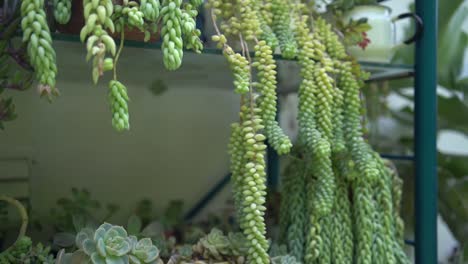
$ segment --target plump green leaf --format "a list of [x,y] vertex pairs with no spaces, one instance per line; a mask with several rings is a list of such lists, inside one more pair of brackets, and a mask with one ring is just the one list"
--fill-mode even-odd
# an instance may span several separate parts
[[129,236],[130,247],[133,249],[135,248],[137,243],[138,243],[138,238],[135,236]]
[[67,248],[73,246],[75,242],[75,235],[71,233],[65,232],[59,232],[61,233],[56,233],[53,238],[53,244],[58,246],[61,248]]
[[65,252],[64,248],[57,253],[56,260],[56,264],[71,264],[72,254],[73,253],[65,253]]
[[132,255],[136,256],[139,259],[144,263],[148,263],[153,261],[158,258],[159,254],[159,249],[155,246],[153,244],[150,238],[143,238],[135,244],[132,250]]
[[464,133],[468,133],[468,122],[466,122],[466,116],[468,116],[468,106],[464,104],[464,102],[457,97],[453,96],[449,98],[441,97],[438,98],[438,102],[439,122],[441,126],[446,127],[464,132]]
[[106,251],[106,246],[104,242],[103,238],[100,238],[97,242],[97,247],[96,247],[98,252],[101,256],[105,257],[107,256]]
[[140,233],[142,226],[142,222],[140,218],[136,215],[133,215],[129,217],[127,226],[127,230],[130,235],[137,235]]
[[71,264],[86,264],[91,263],[91,258],[85,254],[82,250],[78,250],[78,251],[73,252],[71,258]]
[[129,263],[129,259],[128,256],[124,255],[126,256],[110,256],[106,257],[105,262],[107,264],[127,264]]
[[112,239],[116,240],[112,242],[112,245],[106,244],[106,250],[110,255],[117,256],[121,256],[125,255],[130,252],[131,248],[129,239],[127,238],[116,237]]
[[93,230],[89,228],[84,228],[76,235],[76,239],[75,241],[76,245],[78,248],[83,249],[84,246],[83,245],[85,240],[87,239],[91,239],[93,236]]
[[93,240],[89,239],[85,239],[83,243],[83,250],[87,255],[91,255],[96,252],[96,244]]
[[106,264],[106,259],[101,256],[96,252],[91,255],[91,259],[93,264]]
[[159,235],[163,233],[163,227],[161,223],[157,221],[153,221],[142,230],[141,235],[145,237],[154,237]]
[[136,256],[130,255],[129,258],[129,262],[132,264],[142,264],[142,263]]
[[144,238],[140,240],[139,240],[136,246],[138,248],[147,248],[153,246],[152,242],[150,238]]
[[76,231],[82,230],[82,229],[86,227],[86,220],[84,216],[80,214],[74,214],[73,213],[72,218],[73,225]]
[[123,227],[119,226],[112,226],[106,233],[104,236],[105,241],[106,240],[110,238],[117,237],[127,237],[128,235],[126,231]]
[[438,75],[439,83],[447,87],[456,88],[455,83],[459,73],[463,60],[463,55],[468,43],[468,38],[460,25],[463,25],[464,21],[468,21],[468,2],[461,3],[451,17],[447,24],[442,30],[441,36],[439,39],[440,42],[438,48]]
[[103,239],[104,239],[104,235],[105,236],[108,229],[107,230],[107,226],[103,226],[106,224],[101,225],[95,232],[94,235],[94,240],[97,241],[102,238]]

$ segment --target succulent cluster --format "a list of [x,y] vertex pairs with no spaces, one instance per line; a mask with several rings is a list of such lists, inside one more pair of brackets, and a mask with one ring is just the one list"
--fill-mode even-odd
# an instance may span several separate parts
[[21,219],[21,224],[18,236],[15,242],[3,252],[0,252],[0,264],[18,264],[16,263],[31,264],[39,263],[46,264],[52,264],[56,262],[51,252],[50,247],[45,247],[40,243],[33,245],[31,238],[26,235],[28,224],[28,220],[29,220],[26,209],[22,203],[17,200],[7,196],[0,195],[0,201],[15,207],[19,214]]
[[7,250],[1,253],[0,256],[0,263],[3,264],[15,263],[17,261],[23,256],[30,251],[32,246],[32,242],[30,238],[28,237],[23,237],[18,240],[14,245]]
[[[282,207],[282,231],[283,241],[287,241],[289,251],[297,258],[307,263],[409,263],[402,249],[402,238],[397,229],[401,230],[398,208],[398,193],[394,178],[385,163],[364,139],[364,131],[361,121],[361,109],[360,88],[363,82],[361,78],[360,69],[346,53],[344,47],[331,25],[321,18],[310,18],[304,14],[300,4],[295,3],[292,28],[298,48],[297,57],[301,70],[302,81],[299,90],[299,139],[300,153],[295,155],[289,166],[283,187],[283,195],[287,196]],[[303,235],[297,235],[297,225],[302,226],[301,209],[295,206],[298,203],[307,204],[307,218]],[[304,178],[295,180],[301,169],[304,171]]]
[[[76,243],[80,251],[84,253],[93,264],[109,263],[130,264],[153,264],[160,263],[158,247],[154,246],[150,238],[144,238],[139,240],[134,236],[128,236],[127,231],[122,227],[104,223],[95,231],[89,228],[86,228],[79,232],[76,238]],[[71,259],[63,258],[69,261],[74,261]],[[69,263],[64,260],[63,264]]]
[[[123,96],[125,88],[117,79],[116,67],[118,58],[122,49],[126,29],[136,29],[144,33],[144,40],[148,41],[152,34],[159,34],[159,27],[162,26],[161,34],[163,41],[163,60],[165,67],[169,70],[175,70],[181,67],[184,47],[199,53],[203,50],[203,44],[200,38],[201,32],[196,26],[196,18],[198,14],[198,9],[204,1],[196,0],[165,0],[161,2],[157,0],[123,1],[118,5],[111,0],[83,0],[83,8],[84,24],[80,33],[80,40],[86,43],[86,61],[92,60],[92,80],[96,84],[105,71],[114,70],[113,82],[109,83],[110,91],[109,101],[113,115],[112,123],[115,129],[120,131],[129,129],[128,119],[127,96]],[[59,94],[55,86],[57,71],[55,51],[52,46],[52,40],[44,8],[44,0],[27,0],[21,2],[21,23],[14,21],[13,25],[21,25],[23,32],[23,42],[27,44],[27,52],[29,63],[33,69],[37,80],[40,94],[46,96],[50,99]],[[10,37],[10,23],[1,23],[2,37],[0,44],[0,60],[2,64],[0,86],[12,86],[21,88],[30,84],[30,78],[23,78],[16,73],[14,80],[20,79],[25,83],[11,84],[9,78],[3,78],[3,74],[11,71],[3,62],[8,58],[3,54],[7,47],[5,40]],[[53,14],[58,24],[66,24],[70,21],[72,0],[53,0]],[[14,108],[11,100],[0,98],[0,122],[15,119]],[[118,51],[113,37],[113,33],[120,33],[121,43]],[[6,10],[11,8],[5,3]],[[117,87],[118,93],[115,92],[113,87]]]
[[183,3],[182,0],[164,0],[162,4],[161,15],[163,23],[161,34],[162,40],[163,60],[165,67],[169,70],[176,70],[181,66],[183,57],[183,51],[184,45],[189,49],[199,52],[204,48],[199,38],[201,34],[200,30],[197,29],[195,19],[198,13],[196,9],[198,8],[200,3]]
[[104,69],[104,60],[108,53],[113,56],[116,54],[116,45],[114,39],[108,34],[115,32],[115,25],[111,18],[114,11],[114,6],[111,0],[101,0],[99,1],[83,0],[85,24],[81,30],[80,34],[80,38],[82,42],[86,41],[87,54],[86,59],[89,60],[93,57],[92,66],[93,64],[92,75],[94,83],[98,82],[99,77],[103,75]]
[[296,57],[297,49],[297,45],[295,40],[294,35],[290,28],[291,21],[290,17],[291,17],[289,2],[281,0],[272,0],[271,7],[271,11],[273,15],[272,20],[272,28],[277,37],[279,41],[279,45],[281,50],[282,56],[287,59],[292,59]]
[[115,80],[111,80],[109,84],[109,93],[108,98],[112,113],[112,125],[117,131],[128,130],[130,127],[129,123],[128,102],[129,98],[127,94],[127,90],[125,86],[120,82]]
[[244,258],[248,252],[248,245],[247,241],[245,237],[242,233],[229,233],[226,237],[220,229],[213,228],[210,233],[200,239],[197,244],[192,247],[193,253],[200,256],[206,260],[217,261],[233,260],[237,262],[243,262]]
[[4,252],[0,253],[0,264],[14,264],[18,263],[27,264],[33,264],[37,263],[48,264],[55,264],[55,259],[51,253],[50,247],[45,247],[40,243],[34,246],[30,238],[26,236],[23,236],[16,241],[14,245]]
[[[252,263],[270,263],[267,251],[269,246],[266,237],[266,227],[264,222],[266,193],[266,174],[265,170],[266,140],[280,154],[287,154],[292,146],[291,141],[282,130],[276,120],[277,111],[276,106],[277,97],[276,92],[276,64],[273,58],[273,48],[279,43],[272,29],[273,24],[272,3],[268,1],[255,0],[241,1],[209,0],[208,4],[210,8],[216,32],[212,38],[222,50],[233,73],[234,81],[234,91],[241,96],[239,122],[233,123],[229,151],[231,158],[231,164],[234,198],[240,226],[248,243],[247,262]],[[241,43],[242,51],[236,52],[229,46],[226,36],[236,39]],[[255,57],[253,61],[250,56],[249,44],[253,44]]]
[[157,20],[159,16],[160,8],[160,4],[159,0],[144,0],[140,1],[140,10],[143,14],[145,18],[146,19],[153,22]]
[[[349,263],[355,261],[359,263],[394,263],[407,261],[401,246],[401,236],[397,236],[397,229],[401,231],[401,224],[394,206],[392,178],[382,159],[376,154],[364,139],[364,129],[361,123],[362,109],[359,94],[365,75],[346,53],[343,44],[331,25],[321,18],[311,17],[307,6],[299,1],[261,0],[238,1],[210,0],[209,4],[216,33],[212,38],[222,50],[233,72],[235,92],[241,96],[239,121],[233,124],[229,146],[234,198],[240,227],[247,240],[249,247],[247,258],[248,263],[268,263],[273,260],[267,254],[268,244],[265,238],[264,207],[265,197],[265,173],[264,152],[266,140],[280,154],[290,153],[292,144],[276,122],[276,67],[272,49],[278,42],[283,58],[297,59],[302,79],[299,89],[299,137],[289,173],[284,183],[281,219],[281,241],[286,244],[291,257],[278,259],[274,261],[314,263]],[[228,37],[240,41],[241,51],[235,52],[228,43]],[[253,45],[255,58],[251,59],[249,48]]]

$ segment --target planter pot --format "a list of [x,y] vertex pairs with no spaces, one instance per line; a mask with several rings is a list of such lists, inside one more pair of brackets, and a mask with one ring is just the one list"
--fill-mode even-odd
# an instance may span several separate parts
[[[64,34],[75,35],[79,35],[81,30],[84,25],[83,6],[83,0],[72,0],[72,7],[71,12],[72,12],[70,20],[67,24],[63,25],[57,23],[55,28],[59,32]],[[140,41],[144,41],[144,34],[137,29],[127,29],[125,32],[125,40]],[[160,35],[152,35],[148,42],[156,42],[160,39]],[[120,34],[115,32],[112,34],[109,32],[112,37],[116,39],[116,38],[120,38]],[[115,1],[113,2],[121,3],[121,1]]]
[[[422,23],[420,18],[414,13],[404,13],[392,18],[391,13],[392,10],[388,7],[380,5],[359,5],[347,12],[344,16],[344,23],[349,23],[350,19],[355,21],[363,18],[367,19],[367,23],[372,27],[367,33],[370,42],[366,49],[354,46],[348,48],[348,52],[359,60],[364,61],[387,63],[391,61],[397,49],[404,44],[409,44],[415,41],[422,31]],[[396,44],[396,32],[395,21],[405,18],[413,18],[417,25],[415,34],[409,39],[400,44]]]

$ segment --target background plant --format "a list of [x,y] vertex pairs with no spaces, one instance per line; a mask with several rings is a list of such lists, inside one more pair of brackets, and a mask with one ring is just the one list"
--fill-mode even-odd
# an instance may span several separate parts
[[23,91],[30,87],[33,79],[32,68],[26,58],[26,45],[22,44],[18,45],[13,42],[13,38],[20,26],[21,19],[18,1],[13,1],[5,0],[3,6],[0,10],[0,84],[0,129],[4,130],[4,122],[11,121],[17,118],[16,117],[15,106],[11,97],[3,97],[2,93],[6,90],[12,90]]
[[[468,132],[466,119],[462,118],[468,113],[466,94],[468,88],[467,77],[465,66],[467,62],[468,32],[462,25],[468,21],[467,13],[468,7],[468,1],[452,1],[439,6],[438,39],[438,117],[439,140],[443,132],[452,131],[465,138]],[[403,153],[411,154],[414,142],[412,131],[414,123],[412,117],[414,113],[412,103],[414,99],[413,86],[413,79],[394,81],[365,89],[368,103],[369,125],[375,137],[371,137],[372,143],[384,152]],[[468,220],[468,201],[463,194],[467,191],[466,177],[468,170],[466,163],[467,154],[462,150],[458,153],[452,153],[444,151],[439,143],[438,154],[439,201],[439,212],[459,242],[462,249],[466,242],[466,224]],[[408,46],[399,50],[394,59],[394,63],[401,63],[410,64],[414,63],[414,46]],[[412,201],[412,195],[410,191],[412,186],[413,168],[402,163],[398,164],[403,178],[407,179],[408,187],[404,197],[405,201]],[[404,209],[405,222],[409,226],[413,226],[415,220],[411,217],[413,206],[407,206],[412,202],[406,202]],[[404,103],[402,107],[391,105],[397,100]],[[415,30],[411,24],[406,30],[408,35]],[[378,126],[385,126],[390,129],[379,129]],[[414,11],[414,5],[410,5],[409,9]],[[386,133],[391,130],[397,133]],[[465,247],[464,251],[466,256],[467,252]]]
[[56,262],[52,254],[50,254],[50,247],[45,247],[40,243],[34,246],[31,240],[26,234],[29,219],[25,208],[19,201],[7,196],[0,196],[0,201],[5,202],[9,205],[14,206],[18,212],[20,216],[21,225],[16,241],[10,246],[2,252],[0,254],[0,263],[4,264],[17,263],[24,263],[26,264],[35,263],[52,264]]

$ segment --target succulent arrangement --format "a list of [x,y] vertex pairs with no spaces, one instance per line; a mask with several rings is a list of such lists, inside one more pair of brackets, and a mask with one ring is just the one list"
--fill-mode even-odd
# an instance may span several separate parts
[[104,223],[98,229],[94,230],[87,228],[80,231],[76,237],[76,242],[78,250],[81,254],[73,253],[64,254],[59,263],[73,263],[74,259],[79,258],[81,259],[84,253],[92,264],[108,263],[113,263],[152,264],[159,263],[159,251],[157,247],[153,245],[151,239],[145,238],[139,240],[134,236],[128,236],[127,231],[122,227]]
[[[57,263],[72,263],[78,261],[95,264],[158,263],[165,259],[172,263],[189,262],[194,259],[204,262],[222,261],[257,264],[278,263],[409,263],[402,249],[403,224],[399,216],[399,206],[401,195],[401,181],[365,139],[360,91],[367,76],[346,52],[345,46],[366,41],[361,33],[368,29],[362,22],[351,25],[348,37],[337,34],[340,24],[330,22],[318,14],[310,3],[296,0],[208,0],[211,19],[216,32],[212,37],[222,51],[233,73],[234,92],[240,96],[239,119],[233,124],[229,145],[234,199],[237,217],[241,233],[230,233],[226,236],[217,228],[200,238],[194,246],[178,245],[160,233],[145,237],[142,219],[136,216],[131,218],[127,229],[106,222],[97,228],[81,225],[75,241],[77,251],[59,254]],[[128,104],[130,99],[126,87],[118,78],[117,65],[124,46],[126,29],[135,29],[144,33],[146,40],[160,31],[162,41],[163,63],[168,70],[177,70],[182,64],[184,48],[200,52],[203,48],[195,21],[202,0],[151,0],[141,1],[83,0],[84,23],[80,35],[81,41],[86,43],[87,59],[92,61],[92,79],[95,84],[106,71],[113,71],[113,77],[109,84],[108,102],[112,113],[112,125],[117,131],[130,130]],[[56,56],[44,9],[44,0],[24,0],[21,5],[21,26],[29,62],[34,70],[40,93],[50,98],[59,94],[55,86],[57,73]],[[280,155],[288,154],[292,159],[283,184],[280,241],[286,246],[287,254],[272,256],[265,223],[266,201],[266,168],[265,159],[267,143]],[[295,60],[300,67],[301,82],[298,93],[299,100],[298,111],[299,133],[297,142],[292,142],[277,122],[277,74],[274,53],[278,49],[284,59]],[[54,14],[58,23],[66,23],[70,18],[70,0],[56,0]],[[87,206],[73,208],[74,202],[65,203],[65,215],[70,225],[68,210],[86,215],[88,207],[94,207],[88,195],[81,197]],[[180,222],[181,204],[175,204],[167,213],[166,225],[175,226]],[[3,112],[12,117],[12,103],[0,101],[0,116]],[[237,52],[230,46],[232,39],[240,43],[241,49]],[[120,34],[120,42],[117,48],[113,33]]]

